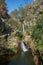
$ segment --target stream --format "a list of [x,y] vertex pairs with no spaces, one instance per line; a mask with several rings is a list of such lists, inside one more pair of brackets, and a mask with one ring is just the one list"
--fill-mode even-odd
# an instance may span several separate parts
[[5,56],[1,57],[0,55],[0,65],[35,65],[33,59],[33,57],[31,51],[27,49],[27,48],[22,41],[21,44],[22,42],[21,47],[22,51],[19,51],[21,52],[14,56],[9,57],[12,59],[10,61],[8,56],[3,57]]
[[29,51],[25,52],[22,52],[20,53],[16,56],[12,57],[12,58],[9,62],[9,58],[7,58],[7,55],[5,58],[1,58],[0,61],[0,65],[35,65],[33,61],[33,57],[31,53],[32,52],[27,52]]
[[14,59],[7,65],[35,65],[32,58],[33,58],[31,54],[32,53],[27,52],[23,52],[17,56],[18,57]]

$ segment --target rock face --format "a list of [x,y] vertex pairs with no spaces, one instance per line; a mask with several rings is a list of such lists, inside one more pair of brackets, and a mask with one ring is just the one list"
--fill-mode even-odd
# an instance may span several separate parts
[[38,62],[38,58],[35,54],[34,59],[35,65],[39,65]]
[[[33,24],[34,26],[36,22],[39,17],[40,19],[43,14],[43,0],[36,0],[35,2],[31,3],[31,4],[26,6],[26,9],[28,13],[26,14],[28,14],[27,17],[28,21],[25,21],[26,24],[32,26]],[[29,20],[29,24],[28,22]]]
[[26,36],[24,40],[27,46],[32,49],[33,54],[35,50],[34,40],[31,40],[33,39],[29,36]]
[[[19,52],[18,51],[18,40],[16,38],[12,37],[9,38],[9,36],[7,42],[4,38],[3,36],[1,39],[0,37],[0,55],[8,54],[9,55],[15,53]],[[2,40],[3,40],[3,41],[2,42]]]
[[8,42],[8,48],[13,48],[14,46],[18,47],[18,43],[17,39],[15,39],[14,37],[8,40],[9,44]]

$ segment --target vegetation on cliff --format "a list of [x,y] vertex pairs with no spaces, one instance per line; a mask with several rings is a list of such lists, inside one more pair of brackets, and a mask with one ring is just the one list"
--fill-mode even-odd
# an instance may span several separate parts
[[[7,13],[7,7],[6,6],[5,0],[4,1],[2,0],[0,1],[0,6],[1,6],[0,12],[1,14],[0,14],[0,30],[2,31],[0,32],[0,36],[2,32],[3,34],[9,34],[9,33],[6,32],[10,32],[10,35],[8,39],[11,40],[11,42],[10,43],[13,43],[15,39],[15,38],[18,39],[20,41],[20,39],[21,37],[23,38],[23,41],[25,39],[26,36],[28,37],[29,35],[32,38],[32,40],[34,40],[34,43],[33,44],[35,44],[36,48],[40,49],[40,48],[43,49],[43,44],[42,43],[43,43],[43,1],[41,1],[41,0],[39,1],[39,0],[37,0],[34,2],[24,7],[20,7],[18,10],[15,10],[11,12],[11,14],[10,14],[10,19],[8,13]],[[2,25],[1,22],[3,22],[4,21],[4,23]],[[5,23],[5,21],[8,21]],[[28,44],[29,44],[29,41],[28,41]],[[7,45],[10,45],[10,44],[7,44]],[[15,34],[14,32],[16,32]],[[8,23],[8,26],[7,23]],[[14,49],[13,49],[14,52]],[[9,25],[9,24],[11,24]],[[11,32],[13,32],[11,33]],[[14,34],[12,35],[12,34]],[[22,36],[23,35],[23,37]],[[28,38],[30,40],[30,39]],[[12,41],[13,40],[13,42]],[[9,43],[9,41],[8,42]],[[33,42],[31,41],[31,42]],[[14,46],[13,47],[14,48]],[[2,6],[1,5],[2,5]],[[9,19],[8,18],[9,18]],[[11,29],[12,29],[12,30]],[[5,38],[5,37],[4,37]],[[14,39],[14,40],[13,39]],[[9,47],[9,46],[8,46]]]

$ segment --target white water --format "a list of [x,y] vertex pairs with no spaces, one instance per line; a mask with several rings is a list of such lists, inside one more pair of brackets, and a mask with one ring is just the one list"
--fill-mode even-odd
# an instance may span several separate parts
[[23,41],[21,41],[21,47],[22,51],[26,52],[27,50],[28,52],[28,49],[25,45]]
[[22,24],[22,32],[26,31],[24,29],[24,24]]

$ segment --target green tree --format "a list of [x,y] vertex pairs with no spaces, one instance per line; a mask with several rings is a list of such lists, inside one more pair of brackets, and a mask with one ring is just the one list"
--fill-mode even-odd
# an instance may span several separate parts
[[[7,23],[5,21],[7,21],[10,16],[8,14],[7,12],[9,12],[7,11],[7,6],[5,2],[5,0],[0,0],[0,33],[2,33],[8,27]],[[4,21],[4,22],[3,22]]]
[[15,18],[19,16],[19,12],[16,8],[15,10],[10,13],[15,17]]
[[38,19],[35,26],[33,26],[32,31],[33,29],[32,36],[32,37],[37,44],[37,46],[42,45],[43,45],[43,17],[39,18],[41,19]]

